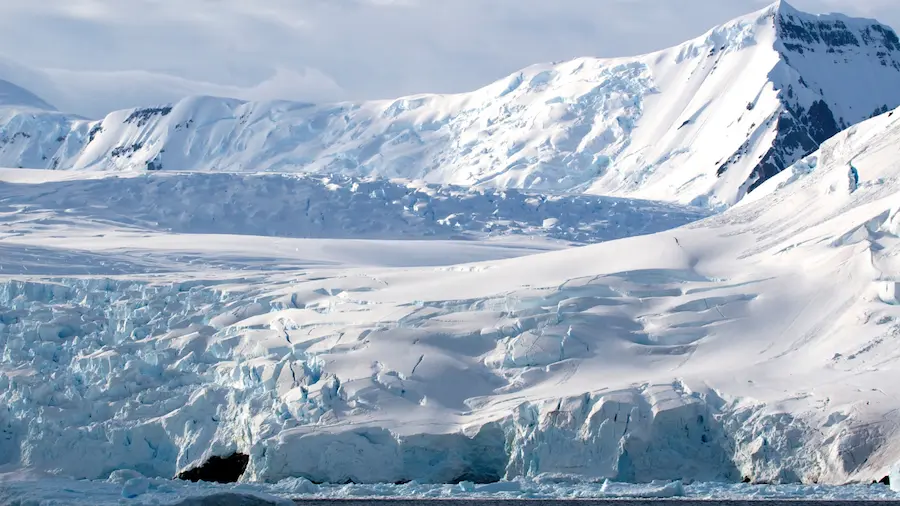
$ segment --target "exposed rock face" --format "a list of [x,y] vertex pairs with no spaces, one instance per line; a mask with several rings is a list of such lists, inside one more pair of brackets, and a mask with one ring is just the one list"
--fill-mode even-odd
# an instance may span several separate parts
[[[853,64],[862,59],[876,62],[900,74],[900,39],[891,28],[874,22],[867,24],[837,16],[810,17],[795,10],[784,2],[779,2],[773,12],[773,19],[778,37],[776,46],[784,66],[790,67],[789,73],[799,75],[795,83],[788,83],[780,89],[779,97],[784,107],[775,119],[777,135],[770,150],[764,155],[754,170],[748,183],[750,191],[791,164],[818,148],[821,143],[853,124],[873,116],[884,113],[898,105],[897,101],[877,107],[874,111],[858,110],[847,110],[837,118],[831,107],[840,106],[842,96],[832,90],[825,90],[814,82],[810,83],[803,77],[810,66],[815,64],[844,66],[847,72],[854,72]],[[841,88],[840,92],[855,91]],[[815,97],[810,103],[809,95]]]

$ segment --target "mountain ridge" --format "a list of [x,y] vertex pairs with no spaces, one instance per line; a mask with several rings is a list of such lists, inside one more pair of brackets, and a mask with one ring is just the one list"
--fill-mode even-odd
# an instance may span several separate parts
[[0,140],[0,165],[38,168],[119,170],[136,169],[289,171],[422,179],[429,182],[549,191],[573,191],[719,207],[730,205],[842,129],[900,104],[900,41],[893,30],[874,21],[832,14],[808,15],[783,2],[777,2],[764,9],[730,21],[678,46],[636,57],[606,59],[588,58],[531,66],[472,92],[447,95],[416,95],[390,100],[315,105],[286,102],[250,102],[210,97],[190,97],[173,104],[114,112],[99,121],[89,122],[57,114],[24,116],[13,109],[0,110],[0,123],[8,137]]

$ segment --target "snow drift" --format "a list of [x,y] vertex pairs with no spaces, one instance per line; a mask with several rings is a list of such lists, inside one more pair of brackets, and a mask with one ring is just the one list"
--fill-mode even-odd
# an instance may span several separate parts
[[8,107],[1,110],[0,166],[23,167],[164,170],[238,170],[297,171],[421,179],[440,183],[586,192],[714,206],[729,205],[848,126],[900,105],[895,91],[900,85],[900,40],[891,29],[872,20],[801,13],[782,1],[716,28],[696,39],[663,51],[638,57],[613,59],[584,58],[558,64],[535,65],[477,91],[456,95],[420,95],[389,101],[317,105],[282,102],[253,103],[205,97],[191,98],[169,105],[114,112],[99,121],[79,120],[55,113]]

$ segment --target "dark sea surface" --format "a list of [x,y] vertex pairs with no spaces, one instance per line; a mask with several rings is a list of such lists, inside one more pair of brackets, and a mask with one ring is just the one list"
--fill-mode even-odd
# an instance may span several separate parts
[[900,505],[900,501],[868,501],[854,500],[850,501],[838,500],[825,501],[807,500],[786,500],[782,499],[764,500],[703,500],[684,498],[686,499],[539,499],[527,500],[515,499],[505,500],[487,499],[483,500],[473,499],[437,499],[367,500],[363,499],[329,500],[299,500],[295,503],[301,506],[416,506],[424,504],[433,504],[439,506],[535,506],[539,505],[556,506],[782,506],[825,506],[834,505],[895,506]]
[[[663,499],[512,499],[505,500],[491,499],[304,499],[294,501],[299,506],[418,506],[422,505],[443,506],[608,506],[858,506],[899,506],[900,501],[872,500],[826,500],[780,499],[738,500],[693,499],[689,498],[675,499],[667,498]],[[180,506],[272,506],[276,504],[259,498],[237,494],[225,493],[187,499],[176,504]]]

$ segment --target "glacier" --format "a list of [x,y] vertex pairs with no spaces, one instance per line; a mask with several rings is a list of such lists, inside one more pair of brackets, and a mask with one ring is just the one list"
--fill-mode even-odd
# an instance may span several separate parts
[[[102,480],[117,470],[132,469],[149,478],[169,478],[215,457],[241,453],[249,458],[243,481],[269,483],[298,478],[327,483],[492,482],[558,474],[632,482],[677,480],[773,483],[846,483],[881,479],[897,459],[895,409],[887,384],[895,374],[892,343],[900,331],[898,307],[887,292],[898,282],[897,116],[890,111],[838,135],[813,154],[760,186],[753,197],[722,213],[675,228],[578,247],[444,264],[377,264],[366,257],[378,241],[358,256],[286,265],[326,239],[234,235],[133,227],[142,220],[139,204],[131,222],[116,221],[117,205],[102,204],[94,212],[106,216],[78,229],[65,215],[86,212],[66,203],[35,219],[9,219],[27,210],[6,211],[4,247],[32,254],[0,281],[0,385],[3,469],[29,468],[81,479]],[[91,264],[111,271],[86,273],[43,252],[62,248],[96,258]],[[79,190],[108,180],[109,174],[57,172]],[[22,195],[37,205],[57,201],[40,181]],[[194,185],[165,186],[173,201],[192,193]],[[849,161],[858,168],[858,188],[849,190]],[[238,253],[219,248],[216,237],[226,237]],[[143,185],[164,182],[153,175],[134,178]],[[297,246],[273,249],[273,239]]]
[[[351,104],[254,103],[207,97],[111,114],[97,121],[61,113],[18,85],[0,85],[0,175],[0,495],[22,501],[166,502],[223,493],[277,503],[296,497],[739,497],[897,498],[882,482],[897,474],[900,457],[898,402],[890,387],[897,374],[896,340],[900,334],[900,124],[896,100],[900,45],[894,32],[872,20],[801,13],[782,1],[672,49],[640,57],[538,65],[474,93]],[[238,484],[211,485],[172,480],[229,457],[242,462]]]
[[[71,177],[61,172],[0,169],[0,222],[16,229],[16,234],[34,232],[24,224],[48,218],[71,220],[72,226],[85,227],[92,223],[113,221],[124,228],[182,233],[242,235],[294,238],[365,239],[450,239],[487,240],[508,237],[529,237],[554,239],[568,245],[585,244],[667,230],[711,215],[709,210],[681,205],[612,197],[568,194],[544,194],[515,190],[474,189],[409,181],[388,181],[369,178],[354,178],[338,174],[318,176],[297,174],[246,173],[134,172]],[[0,231],[0,237],[12,234]]]

